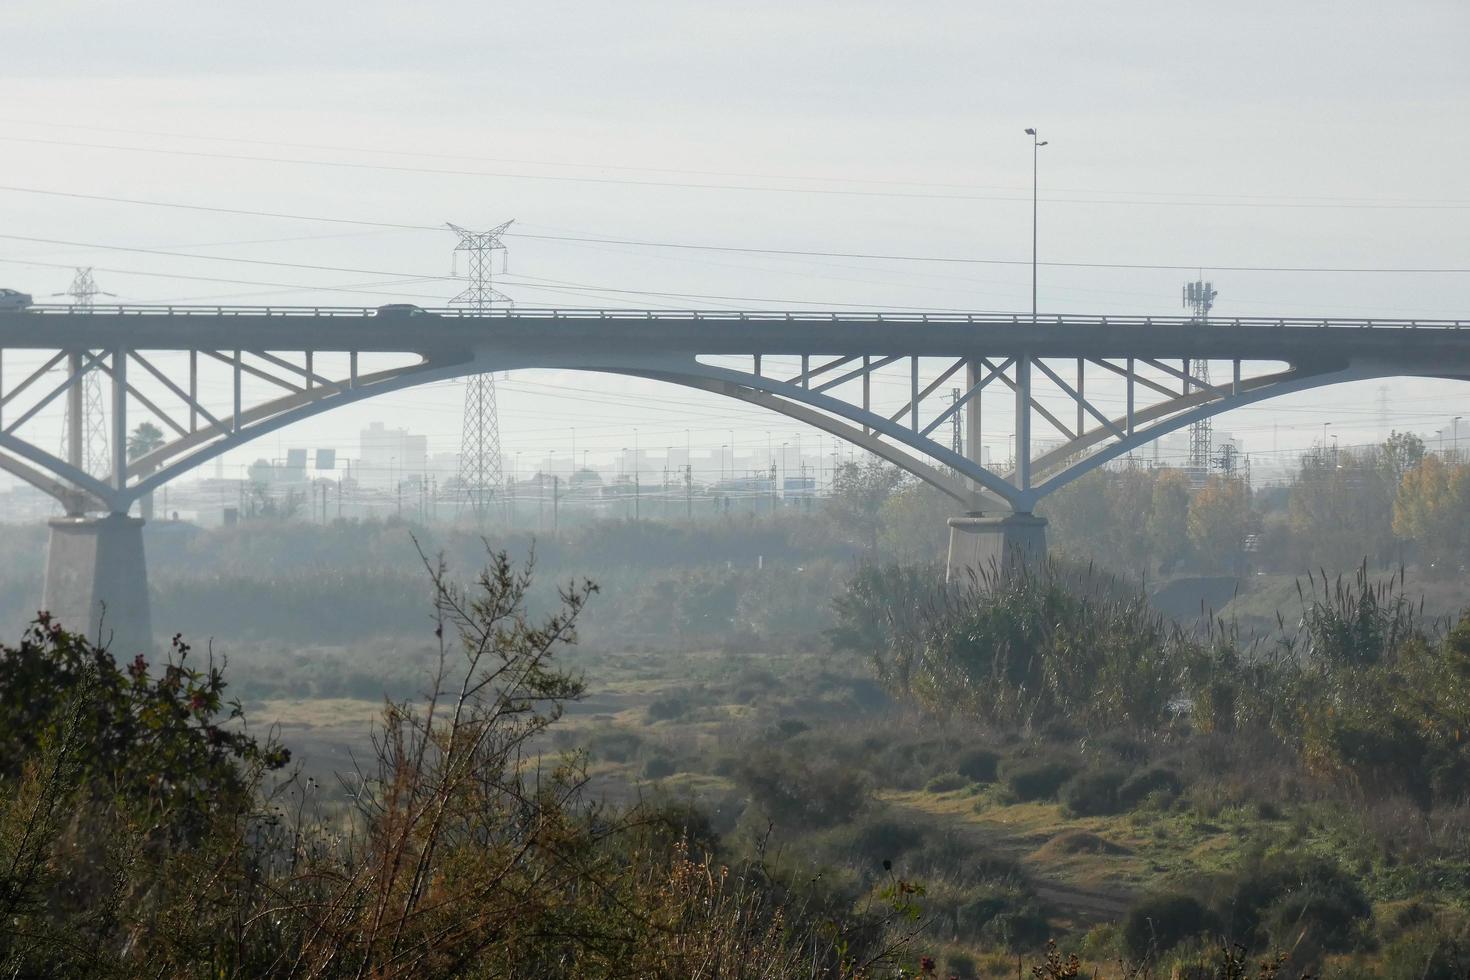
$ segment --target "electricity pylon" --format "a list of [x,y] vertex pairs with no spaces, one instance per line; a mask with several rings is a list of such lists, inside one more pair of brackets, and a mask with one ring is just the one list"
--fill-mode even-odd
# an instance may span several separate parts
[[[482,522],[490,500],[500,495],[503,478],[494,374],[488,372],[467,378],[459,472],[463,500],[473,510],[477,522]],[[501,252],[503,273],[506,251],[501,236],[514,219],[487,231],[477,233],[448,222],[448,227],[461,238],[454,253],[466,252],[469,264],[466,276],[466,288],[451,301],[451,305],[466,307],[477,312],[489,311],[496,302],[514,305],[509,297],[495,289],[492,284],[494,252]]]
[[[1207,473],[1212,461],[1212,442],[1213,436],[1211,419],[1207,417],[1194,422],[1189,429],[1189,465],[1196,474]],[[1184,285],[1183,292],[1183,306],[1191,310],[1193,322],[1198,325],[1205,324],[1217,294],[1212,282],[1196,281]],[[1208,359],[1194,358],[1189,372],[1192,377],[1206,385],[1210,383]]]
[[[100,372],[94,368],[87,371],[83,380],[77,384],[80,389],[76,396],[66,398],[62,441],[63,446],[62,457],[72,461],[90,475],[106,475],[111,467],[105,400]],[[96,295],[113,296],[98,289],[91,268],[77,268],[72,283],[65,292],[52,295],[70,297],[72,310],[91,310]],[[72,413],[77,406],[80,410],[81,425],[73,430]],[[74,435],[79,432],[81,445],[76,448],[70,445]]]

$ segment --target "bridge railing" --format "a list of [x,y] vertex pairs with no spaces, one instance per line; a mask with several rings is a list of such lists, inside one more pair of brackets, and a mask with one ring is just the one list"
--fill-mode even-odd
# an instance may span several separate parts
[[[41,304],[19,311],[19,315],[90,315],[156,317],[379,318],[407,323],[423,317],[484,320],[585,320],[750,322],[951,324],[1035,326],[1197,327],[1199,323],[1187,317],[1069,314],[1044,315],[1033,318],[1030,314],[910,311],[794,311],[654,310],[574,308],[498,308],[484,311],[458,308],[397,308],[309,306],[98,305],[84,310],[64,305]],[[1337,329],[1470,329],[1470,320],[1436,319],[1308,317],[1211,317],[1210,327],[1332,328]]]

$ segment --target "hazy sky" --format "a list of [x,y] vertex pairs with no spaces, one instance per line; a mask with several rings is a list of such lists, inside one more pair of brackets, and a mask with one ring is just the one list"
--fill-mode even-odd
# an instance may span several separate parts
[[[521,233],[831,251],[1022,260],[1030,258],[1030,144],[1023,127],[1041,127],[1042,260],[1192,265],[1217,282],[1219,315],[1299,314],[1470,317],[1470,274],[1218,272],[1224,266],[1470,269],[1470,60],[1470,5],[1458,2],[1032,3],[342,3],[74,3],[63,0],[5,0],[0,97],[0,235],[371,270],[359,275],[0,239],[0,282],[41,295],[65,289],[73,265],[97,265],[99,284],[126,301],[376,305],[396,297],[429,304],[451,297],[449,233],[193,212],[25,193],[16,188],[431,226],[447,220],[482,228],[513,217]],[[503,287],[521,306],[872,307],[1019,310],[1030,304],[1027,267],[782,257],[584,244],[517,237]],[[798,427],[715,398],[613,379],[542,373],[514,376],[501,387],[502,432],[507,453],[566,452],[575,425],[580,451],[644,444],[729,442],[764,447],[767,429],[792,437]],[[1217,420],[1255,452],[1291,449],[1320,437],[1323,420],[1349,443],[1379,435],[1376,384],[1292,398]],[[371,402],[300,425],[230,458],[232,466],[287,446],[354,445],[366,419],[387,419],[428,433],[435,452],[457,448],[460,387],[446,385]],[[1042,310],[1173,314],[1184,271],[1041,269]],[[1395,425],[1432,432],[1467,406],[1462,386],[1413,382],[1389,387]]]

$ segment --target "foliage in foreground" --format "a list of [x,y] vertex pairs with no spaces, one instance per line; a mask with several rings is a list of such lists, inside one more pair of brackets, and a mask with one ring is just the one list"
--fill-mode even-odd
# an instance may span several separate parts
[[10,681],[0,735],[9,751],[0,784],[0,972],[26,976],[425,976],[856,977],[881,960],[882,915],[833,916],[756,862],[730,868],[720,864],[714,841],[688,812],[646,806],[619,814],[581,801],[584,778],[575,758],[547,770],[531,759],[530,745],[582,691],[582,681],[557,665],[556,652],[575,640],[576,619],[595,588],[588,583],[563,590],[561,609],[534,621],[525,610],[532,575],[498,554],[470,592],[451,585],[442,566],[432,568],[441,648],[431,694],[423,704],[388,703],[375,737],[373,764],[342,776],[350,803],[336,807],[312,784],[289,778],[268,787],[264,773],[286,761],[277,747],[215,722],[225,684],[219,671],[192,672],[182,645],[156,681],[141,662],[119,671],[108,655],[49,623],[39,623],[22,647],[0,651],[0,667]]

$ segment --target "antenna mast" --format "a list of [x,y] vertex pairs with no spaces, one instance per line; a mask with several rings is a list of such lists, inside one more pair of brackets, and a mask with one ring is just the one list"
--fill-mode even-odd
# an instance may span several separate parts
[[[462,491],[478,522],[482,522],[490,500],[499,495],[503,478],[496,393],[493,373],[488,372],[468,377],[466,385],[459,478]],[[488,313],[496,302],[514,305],[509,297],[495,289],[492,284],[495,253],[500,252],[504,272],[507,251],[501,237],[513,219],[484,232],[474,232],[451,223],[446,225],[461,238],[453,252],[467,254],[469,263],[465,289],[451,301],[451,305],[465,307],[476,313]]]

